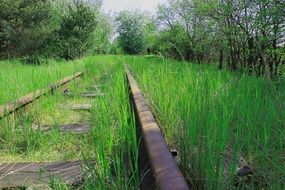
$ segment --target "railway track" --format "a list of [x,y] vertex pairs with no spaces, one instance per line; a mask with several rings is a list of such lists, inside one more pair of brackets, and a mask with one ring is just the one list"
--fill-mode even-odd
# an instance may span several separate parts
[[[182,174],[179,169],[173,156],[167,145],[153,114],[151,112],[147,103],[136,82],[129,69],[126,67],[126,74],[127,84],[129,89],[130,101],[133,107],[137,121],[137,126],[142,136],[144,142],[140,146],[146,154],[144,155],[147,161],[146,162],[150,164],[150,171],[145,170],[141,172],[142,182],[141,189],[179,190],[188,190],[189,188]],[[0,188],[11,188],[26,187],[38,188],[42,189],[46,188],[53,178],[59,178],[67,184],[72,185],[77,183],[81,183],[84,173],[84,161],[80,160],[73,161],[69,160],[64,162],[60,161],[52,162],[26,163],[6,163],[0,164]],[[0,107],[0,118],[4,118],[31,104],[41,97],[67,84],[73,80],[82,76],[84,72],[81,72],[57,82],[46,89],[40,91],[38,90],[21,98],[16,101]],[[87,124],[72,124],[68,125],[61,125],[59,128],[62,135],[68,132],[72,132],[81,134],[89,131],[90,126]],[[71,109],[87,111],[92,107],[86,104],[81,106],[79,105],[67,106],[66,109]],[[104,95],[101,93],[88,93],[83,93],[82,97],[88,99]],[[146,183],[144,183],[146,176],[150,176],[150,180]],[[48,133],[50,129],[46,128],[44,132]],[[67,96],[71,96],[73,94],[66,92]],[[141,158],[140,161],[144,162]],[[138,163],[141,165],[144,163]]]
[[14,163],[0,164],[0,172],[1,188],[8,189],[13,189],[27,187],[35,189],[49,189],[49,184],[53,179],[55,180],[59,179],[63,180],[67,184],[73,184],[77,183],[83,179],[84,165],[84,161],[78,161],[53,162],[31,163]]
[[[71,186],[82,182],[85,171],[85,165],[90,163],[92,161],[76,160],[68,160],[66,161],[42,162],[4,163],[0,163],[0,189],[16,189],[21,188],[30,189],[28,188],[37,189],[50,189],[49,186],[53,180],[59,180]],[[63,88],[61,94],[68,99],[72,94],[67,90],[70,83],[75,80],[83,76],[83,72],[79,72],[71,76],[69,76],[50,85],[47,88],[30,93],[14,101],[0,107],[0,118],[3,119],[14,113],[17,118],[17,112],[29,111],[25,109],[38,101],[35,101],[46,95],[56,93],[56,90]],[[70,133],[81,135],[89,132],[91,128],[89,124],[73,124],[61,124],[58,128],[61,135],[66,135]],[[92,108],[92,104],[77,104],[65,105],[61,107],[59,105],[59,109],[67,109],[77,111],[88,111]],[[44,133],[47,134],[52,132],[52,127],[43,125],[33,130],[40,130]],[[88,92],[86,93],[82,93],[81,97],[86,99],[95,98],[97,93]]]
[[36,100],[45,95],[49,93],[52,93],[57,89],[63,86],[80,77],[83,76],[83,72],[78,72],[71,76],[69,76],[50,85],[48,88],[40,90],[37,90],[26,95],[20,98],[5,105],[0,106],[0,119],[2,119],[6,117],[20,109],[32,103]]
[[[126,75],[130,91],[131,102],[132,102],[141,133],[143,137],[144,146],[151,168],[152,177],[154,178],[152,187],[162,190],[188,190],[189,188],[181,172],[180,171],[174,158],[166,143],[164,138],[156,121],[155,118],[150,110],[148,105],[136,82],[129,69],[126,66]],[[144,189],[148,189],[148,187],[143,187]]]

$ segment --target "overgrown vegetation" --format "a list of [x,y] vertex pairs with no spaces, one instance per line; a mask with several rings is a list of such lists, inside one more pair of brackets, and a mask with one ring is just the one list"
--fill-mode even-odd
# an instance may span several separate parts
[[[284,163],[285,141],[285,79],[285,0],[169,0],[158,6],[155,15],[147,12],[125,10],[111,16],[102,12],[102,0],[0,0],[0,100],[0,105],[4,104],[37,89],[42,89],[51,83],[82,70],[86,72],[81,83],[73,82],[67,89],[46,96],[38,101],[28,110],[21,110],[7,118],[0,120],[0,162],[64,161],[77,159],[86,160],[87,170],[79,189],[138,189],[141,182],[138,157],[138,143],[135,118],[129,103],[129,96],[125,82],[124,64],[128,64],[157,117],[168,145],[178,151],[177,161],[189,185],[194,189],[235,189],[239,190],[270,189],[285,189],[285,168]],[[61,134],[59,126],[73,123],[86,123],[91,126],[87,134]],[[92,103],[91,112],[76,112],[62,108],[62,104],[70,104],[75,102]],[[87,100],[82,97],[82,91],[90,92],[93,89],[101,95],[91,100]],[[73,189],[55,179],[50,186],[55,189]],[[131,54],[132,56],[110,55],[100,56],[96,54],[111,53],[118,54]]]
[[[94,160],[96,164],[86,165],[90,174],[85,180],[84,186],[88,189],[133,189],[139,186],[140,182],[138,174],[138,151],[134,118],[129,105],[124,76],[123,63],[128,61],[135,76],[153,108],[169,146],[179,151],[179,165],[190,186],[199,189],[284,189],[284,160],[281,154],[285,151],[284,142],[284,113],[282,109],[285,105],[284,78],[273,82],[269,79],[225,71],[219,71],[217,67],[210,65],[198,65],[174,61],[151,56],[142,57],[118,56],[98,56],[84,59],[81,63],[88,71],[83,82],[83,86],[74,83],[72,89],[73,97],[69,98],[60,93],[44,99],[34,106],[30,114],[25,114],[15,121],[11,118],[1,121],[1,159],[8,161],[41,161],[79,159]],[[74,112],[60,110],[59,104],[71,102],[76,100],[84,88],[92,87],[95,82],[105,95],[97,98],[93,102],[94,108],[90,114],[80,116]],[[91,131],[82,138],[72,135],[64,136],[60,135],[57,126],[64,124],[84,121],[90,123],[92,127]],[[13,71],[8,77],[12,81],[19,66],[33,71],[35,77],[50,78],[45,71],[45,66],[37,67],[6,63],[6,67],[10,67]],[[28,83],[25,78],[18,78],[17,83],[28,84],[23,86],[38,88],[38,84],[34,82]],[[54,131],[49,133],[34,128],[40,125],[54,126]],[[65,70],[67,66],[74,68],[69,64],[60,63],[58,72]],[[13,94],[14,88],[6,86],[5,93]],[[67,151],[57,152],[67,148]],[[80,66],[73,69],[83,68]]]
[[285,131],[284,126],[285,120],[284,116],[285,96],[284,79],[276,85],[269,80],[263,78],[251,77],[246,74],[238,74],[226,71],[219,71],[216,67],[204,65],[198,65],[168,60],[164,61],[160,58],[125,57],[124,61],[129,63],[141,87],[155,111],[169,145],[175,147],[179,152],[180,167],[188,180],[190,186],[195,189],[284,189],[284,159],[282,155],[285,149],[284,138]]
[[38,1],[30,0],[19,0],[13,1],[1,0],[0,16],[0,54],[1,58],[17,57],[28,63],[39,64],[42,58],[53,58],[57,57],[69,60],[81,57],[88,54],[103,53],[119,53],[136,54],[150,53],[159,54],[180,60],[201,63],[208,63],[219,62],[219,69],[228,68],[234,71],[243,70],[259,75],[268,74],[271,78],[281,74],[285,58],[284,39],[285,27],[284,14],[285,2],[280,0],[268,1],[240,1],[228,0],[224,1],[218,0],[207,1],[187,0],[170,0],[166,3],[159,6],[155,15],[137,10],[133,11],[122,11],[114,16],[117,23],[118,38],[114,41],[112,49],[110,49],[110,36],[113,30],[111,20],[108,15],[101,11],[101,1],[90,1],[76,0],[72,1],[42,0]]
[[[152,18],[146,19],[142,16],[138,17],[138,13],[128,14],[134,19],[138,18],[142,22],[140,31],[146,31],[145,35],[149,36],[141,47],[145,47],[145,52],[151,52],[155,54],[159,52],[166,56],[181,60],[199,63],[208,63],[219,62],[219,68],[228,68],[234,71],[239,70],[245,70],[258,75],[267,74],[272,77],[280,75],[284,61],[285,50],[284,45],[285,26],[284,13],[285,2],[280,0],[268,1],[262,1],[258,0],[254,1],[216,0],[209,1],[187,0],[169,0],[167,3],[160,5],[156,14]],[[129,43],[135,44],[142,39],[140,34],[134,36],[132,30],[127,30],[127,34],[132,36],[132,40],[127,43],[123,43],[123,45],[130,47]],[[119,36],[119,39],[125,38],[126,34]]]
[[70,62],[66,62],[62,61],[63,62],[50,61],[46,64],[41,65],[36,67],[31,65],[22,65],[20,61],[16,60],[12,61],[0,61],[0,84],[1,88],[0,95],[0,106],[10,101],[17,99],[17,98],[34,91],[38,89],[43,89],[47,87],[47,85],[84,69],[84,60],[79,60]]
[[[43,162],[77,160],[86,160],[86,174],[83,182],[79,184],[79,188],[90,189],[137,189],[140,184],[138,174],[138,151],[136,135],[135,120],[129,102],[125,79],[124,67],[120,60],[110,56],[100,56],[96,57],[89,57],[82,60],[78,67],[84,67],[87,71],[80,82],[73,81],[70,85],[66,87],[73,95],[66,95],[63,89],[57,91],[53,94],[40,99],[33,104],[29,111],[25,110],[20,110],[15,117],[13,115],[4,119],[0,120],[0,138],[1,142],[0,149],[0,164],[5,163],[30,162]],[[70,131],[65,134],[60,133],[60,125],[73,124],[86,124],[90,125],[90,129],[87,133],[79,134]],[[82,111],[75,111],[64,109],[64,105],[78,102],[91,102],[93,106],[90,112]],[[27,69],[34,69],[33,73],[37,73],[37,77],[49,79],[51,76],[45,73],[44,66],[36,67],[22,65],[16,63]],[[49,186],[53,189],[71,189],[74,188],[64,184],[61,180],[53,181]],[[94,99],[85,99],[81,97],[83,92],[93,92],[98,93],[103,93],[105,96],[99,96]],[[66,67],[72,67],[71,64],[58,63],[56,66],[60,68],[57,72],[61,75],[65,74]],[[6,66],[11,66],[11,72],[16,73],[19,68],[13,67],[14,63],[6,63]],[[33,80],[25,84],[28,86],[33,86],[35,90],[39,85]],[[5,91],[12,95],[13,89],[7,87]],[[17,83],[25,83],[25,78],[19,78]],[[10,75],[9,81],[14,79],[10,77],[17,75]],[[7,83],[0,81],[1,86]],[[24,90],[19,87],[19,91]],[[73,68],[77,70],[80,68]]]
[[41,59],[52,58],[74,59],[81,57],[90,53],[103,52],[108,48],[110,31],[110,27],[107,23],[107,17],[100,11],[100,3],[95,1],[91,3],[80,0],[68,1],[46,0],[34,1],[36,0],[18,0],[14,1],[6,0],[0,0],[0,56],[3,58],[20,58],[25,62],[35,64],[41,64]]

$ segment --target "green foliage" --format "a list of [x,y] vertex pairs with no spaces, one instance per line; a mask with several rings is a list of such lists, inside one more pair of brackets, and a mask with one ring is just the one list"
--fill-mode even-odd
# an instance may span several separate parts
[[96,10],[92,9],[93,8],[80,1],[75,1],[73,4],[69,4],[67,8],[66,14],[63,16],[59,31],[57,33],[60,46],[59,55],[65,59],[72,59],[83,56],[89,51],[93,44],[93,33],[95,30],[98,23],[97,19]]
[[0,16],[0,40],[1,44],[0,48],[1,52],[0,55],[5,57],[10,56],[26,56],[31,54],[36,55],[40,54],[42,50],[46,48],[46,42],[53,33],[52,25],[51,27],[50,23],[52,16],[52,2],[49,0],[17,0],[13,1],[7,0],[0,0]]
[[212,44],[211,43],[214,38],[213,28],[213,24],[209,20],[205,19],[201,16],[196,8],[196,3],[188,0],[171,0],[168,5],[159,5],[157,15],[157,20],[159,24],[160,32],[160,50],[164,55],[172,57],[177,59],[197,62],[200,63],[204,62],[208,62],[212,60],[213,49],[209,48]]
[[111,33],[110,24],[107,17],[100,12],[100,1],[90,2],[79,0],[70,1],[44,0],[17,0],[13,1],[7,0],[0,0],[0,57],[20,57],[25,63],[40,64],[45,58],[58,57],[66,59],[73,59],[84,56],[89,53],[107,53],[109,44],[109,36]]
[[119,43],[125,53],[130,54],[139,54],[143,52],[145,43],[145,36],[143,28],[144,24],[143,19],[143,14],[139,12],[123,11],[121,12],[120,12],[116,19],[117,20],[119,25],[117,31],[119,34]]
[[272,77],[280,74],[277,69],[284,63],[284,57],[281,55],[284,54],[284,31],[285,27],[284,22],[284,13],[285,1],[262,1],[258,0],[252,1],[237,1],[229,0],[225,1],[217,0],[210,1],[188,0],[169,0],[169,3],[158,7],[157,18],[159,25],[160,32],[158,36],[160,51],[166,55],[176,58],[199,63],[220,61],[219,67],[225,66],[233,70],[238,70],[245,69],[250,71],[250,73],[261,74],[267,73]]
[[[271,77],[278,75],[278,69],[284,60],[284,58],[277,52],[284,51],[280,42],[284,39],[284,13],[285,1],[244,1],[235,4],[228,2],[229,3],[221,2],[216,2],[217,6],[210,8],[214,20],[218,23],[218,27],[222,29],[222,34],[225,38],[228,45],[228,54],[230,54],[227,64],[232,68],[247,68],[252,73],[261,74],[268,73]],[[222,10],[227,10],[225,15],[220,14]]]
[[109,15],[100,14],[98,20],[98,24],[93,33],[93,39],[94,41],[91,54],[92,53],[95,54],[102,54],[109,53],[110,51],[110,37],[113,31],[111,25]]
[[112,42],[112,44],[110,49],[110,53],[113,54],[123,54],[124,52],[121,46],[120,45],[118,38],[116,39]]
[[184,30],[183,27],[179,24],[175,24],[172,28],[167,30],[163,30],[160,34],[160,38],[159,39],[161,44],[160,47],[160,51],[164,53],[166,56],[176,58],[174,59],[182,60],[186,57],[187,49],[185,46],[187,45],[187,35]]
[[160,47],[159,49],[160,43],[159,38],[160,38],[159,34],[158,29],[155,18],[148,16],[146,16],[145,21],[144,29],[145,37],[145,43],[146,53],[149,54],[155,54],[159,53]]
[[[174,144],[180,154],[180,168],[185,178],[189,179],[192,189],[227,190],[284,189],[285,164],[281,156],[285,151],[284,138],[285,131],[284,124],[285,120],[284,116],[285,112],[282,108],[285,104],[285,79],[279,80],[279,86],[262,77],[252,77],[244,74],[225,71],[220,71],[213,66],[192,64],[164,59],[144,57],[125,57],[124,61],[128,63],[138,82],[152,106],[168,144]],[[241,173],[243,166],[247,166],[252,170],[252,174]]]

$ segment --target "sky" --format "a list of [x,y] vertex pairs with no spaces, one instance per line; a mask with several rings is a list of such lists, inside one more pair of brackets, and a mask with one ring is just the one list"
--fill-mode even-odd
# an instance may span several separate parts
[[166,0],[103,0],[103,9],[107,12],[111,11],[112,12],[117,12],[125,9],[129,9],[134,10],[138,8],[139,8],[144,11],[149,11],[153,13],[156,11],[156,8],[159,3],[163,3],[168,1]]

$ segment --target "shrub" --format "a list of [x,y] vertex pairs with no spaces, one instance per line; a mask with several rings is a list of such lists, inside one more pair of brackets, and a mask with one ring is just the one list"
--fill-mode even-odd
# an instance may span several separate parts
[[49,0],[16,0],[12,1],[8,0],[1,0],[0,9],[0,50],[0,56],[5,57],[11,57],[18,56],[22,57],[30,55],[36,55],[40,54],[42,50],[46,48],[46,41],[53,33],[53,29],[50,22],[52,15],[52,2]]
[[128,11],[123,11],[121,12],[120,12],[116,20],[117,20],[119,25],[117,31],[119,33],[119,37],[118,38],[120,46],[121,46],[125,53],[130,54],[139,54],[143,52],[145,44],[145,36],[143,28],[144,23],[143,22],[143,16],[141,13]]
[[97,25],[98,25],[98,15],[95,8],[81,1],[76,1],[73,3],[68,5],[66,13],[63,17],[58,34],[57,32],[59,43],[59,56],[65,59],[73,59],[85,55],[92,47],[94,42],[93,35]]

